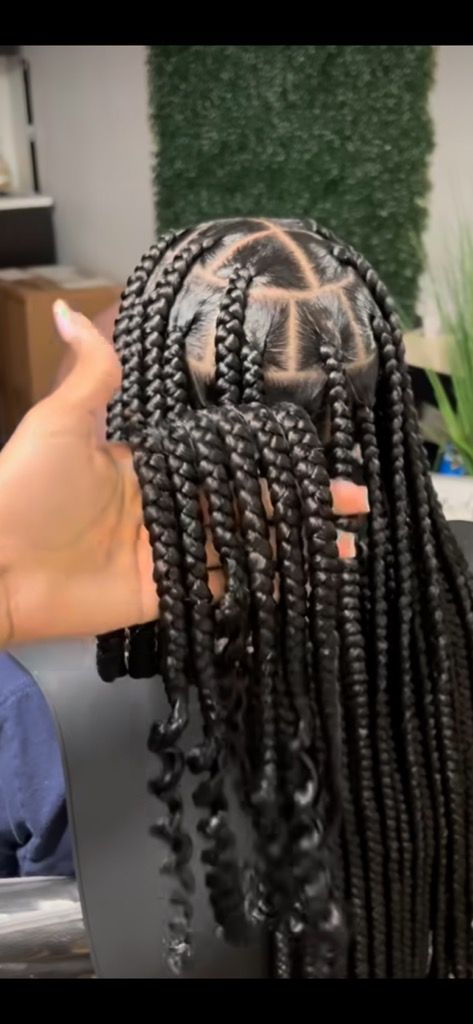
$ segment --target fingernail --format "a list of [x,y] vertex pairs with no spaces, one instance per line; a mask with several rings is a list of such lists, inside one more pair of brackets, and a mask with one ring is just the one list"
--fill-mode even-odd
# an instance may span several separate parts
[[356,547],[354,534],[346,531],[337,531],[337,544],[339,555],[342,559],[347,559],[356,557]]
[[67,340],[71,338],[73,334],[73,327],[72,312],[68,305],[63,300],[59,299],[53,304],[53,312],[57,325],[62,337]]

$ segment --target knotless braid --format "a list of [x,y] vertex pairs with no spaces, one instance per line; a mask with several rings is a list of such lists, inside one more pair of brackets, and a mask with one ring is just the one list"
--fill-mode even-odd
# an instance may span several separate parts
[[323,940],[319,939],[323,973],[339,969],[345,953],[345,933],[341,903],[343,896],[340,887],[341,868],[338,829],[340,823],[341,725],[338,705],[337,668],[337,647],[335,633],[336,604],[334,582],[338,569],[335,527],[332,514],[328,476],[319,440],[314,426],[302,411],[291,405],[282,405],[274,411],[283,429],[291,459],[295,480],[299,489],[309,564],[308,571],[311,588],[309,619],[312,642],[309,649],[311,657],[309,694],[314,720],[322,724],[323,744],[317,736],[313,742],[320,774],[318,785],[314,786],[312,830],[316,869],[323,886],[318,892],[318,908],[313,925],[322,930]]
[[[465,878],[468,842],[465,832],[466,816],[461,807],[465,792],[465,785],[457,742],[456,703],[456,687],[466,691],[467,685],[462,673],[456,673],[454,688],[447,651],[447,627],[445,611],[442,607],[439,568],[432,519],[440,524],[442,518],[432,493],[432,485],[422,447],[410,383],[405,362],[404,348],[398,319],[387,291],[370,265],[350,248],[336,246],[333,251],[341,261],[354,267],[374,295],[383,319],[374,325],[382,356],[398,366],[397,415],[403,430],[405,448],[409,456],[409,481],[415,497],[412,507],[417,523],[417,541],[422,552],[423,568],[427,582],[425,592],[428,622],[424,619],[427,647],[430,651],[434,690],[435,724],[440,754],[441,775],[448,826],[436,836],[437,889],[433,907],[435,920],[433,931],[433,972],[441,976],[451,972],[457,977],[462,977],[472,969],[467,964],[467,947],[471,941],[471,925],[465,897],[471,890],[471,878]],[[452,537],[449,544],[450,558],[455,545]],[[445,536],[445,527],[439,526],[440,531]],[[446,891],[450,898],[445,901]]]
[[153,835],[166,841],[171,849],[171,858],[165,865],[165,870],[175,872],[179,886],[171,895],[177,914],[170,923],[171,937],[168,958],[172,970],[178,973],[191,955],[190,926],[192,918],[192,904],[189,898],[195,888],[194,876],[189,866],[192,853],[192,839],[183,826],[183,806],[180,785],[185,768],[185,755],[178,745],[188,723],[189,711],[189,689],[188,668],[190,656],[186,618],[186,596],[179,564],[174,556],[180,547],[172,481],[158,438],[146,435],[135,454],[135,464],[142,493],[144,521],[149,534],[153,555],[155,581],[160,600],[160,625],[166,652],[163,668],[164,683],[171,711],[166,723],[152,725],[147,747],[161,760],[162,771],[149,785],[150,791],[165,803],[169,815],[157,821],[151,830]]
[[[181,789],[185,769],[198,776],[192,798],[199,809],[206,887],[220,935],[233,944],[248,942],[262,925],[269,938],[271,970],[276,977],[473,977],[473,582],[440,508],[422,444],[398,317],[388,292],[367,260],[314,221],[284,222],[259,243],[260,225],[241,221],[237,230],[225,222],[162,236],[131,276],[123,295],[114,339],[123,369],[123,385],[108,410],[107,439],[130,443],[150,540],[159,605],[159,622],[127,627],[98,639],[97,664],[102,677],[162,675],[170,709],[167,721],[152,726],[148,744],[161,766],[149,788],[166,807],[151,831],[169,847],[163,869],[172,879],[169,964],[178,973],[192,957],[193,840],[186,827]],[[306,276],[310,259],[322,283],[344,290],[343,266],[350,271],[342,309],[350,302],[357,320],[353,289],[367,312],[371,354],[376,346],[379,373],[371,399],[358,399],[342,332],[318,330],[316,345],[309,316],[294,317],[287,332],[292,362],[285,364],[280,268],[288,298],[298,259]],[[358,446],[371,510],[365,524],[334,515],[329,478],[359,480]],[[307,355],[316,351],[316,389],[328,413],[329,437],[321,439],[307,390],[298,386],[299,338]],[[204,740],[189,752],[184,749],[191,686],[197,691]],[[207,351],[198,389],[193,387],[199,359],[188,360],[188,345],[206,344],[213,333],[216,371]],[[250,823],[251,850],[241,851],[233,818],[235,799]],[[355,529],[355,557],[339,559],[336,530]],[[212,598],[208,550],[218,558],[224,583],[219,598]],[[293,400],[281,402],[268,395],[279,372]],[[271,505],[270,523],[260,484],[264,479]],[[318,323],[318,293],[314,286],[313,315]],[[277,313],[269,314],[273,284]],[[270,245],[278,245],[272,269]]]
[[407,851],[408,859],[405,866],[402,835],[408,836],[402,797],[402,781],[399,771],[398,756],[389,708],[388,681],[389,631],[385,555],[387,527],[381,487],[381,471],[373,410],[364,406],[358,410],[357,421],[370,501],[368,569],[367,587],[370,598],[370,606],[365,636],[373,629],[375,637],[372,654],[371,671],[375,680],[373,735],[377,744],[376,756],[379,766],[380,777],[379,788],[383,810],[383,841],[386,852],[386,879],[388,898],[386,902],[387,928],[392,937],[389,973],[396,977],[403,975],[402,894],[402,881],[410,861],[410,842]]
[[[361,624],[361,593],[359,569],[357,559],[352,559],[342,566],[339,595],[340,605],[340,632],[342,669],[344,677],[342,699],[352,737],[362,736],[362,742],[357,742],[355,756],[358,763],[358,796],[364,839],[364,862],[368,882],[369,916],[372,926],[370,939],[372,968],[376,977],[383,977],[386,973],[385,955],[386,943],[385,934],[386,926],[383,894],[382,841],[376,788],[373,776],[374,754],[371,743],[370,699],[364,639]],[[331,417],[331,459],[334,476],[344,479],[351,479],[353,471],[354,428],[349,406],[346,385],[339,358],[331,347],[324,344],[321,348],[321,359],[327,373],[327,394]]]
[[[320,891],[317,892],[317,907],[315,912],[307,895],[311,879],[327,870],[320,853],[320,823],[312,812],[312,804],[320,787],[319,772],[314,759],[315,751],[311,739],[318,724],[318,713],[313,699],[314,679],[313,651],[308,645],[306,618],[307,609],[302,538],[303,525],[295,477],[293,473],[289,446],[283,430],[275,417],[262,406],[249,406],[245,411],[245,418],[251,425],[258,440],[262,475],[267,479],[274,513],[280,586],[280,601],[285,621],[284,645],[281,654],[287,689],[287,697],[283,687],[282,699],[291,702],[285,716],[289,733],[285,746],[292,754],[285,766],[290,819],[288,859],[300,891],[294,898],[302,907],[305,921],[309,923],[315,941],[322,941],[317,932],[322,904]],[[328,965],[321,963],[319,969],[322,974]],[[313,963],[312,970],[317,977],[317,966]],[[328,919],[332,910],[329,906],[326,911]],[[306,939],[304,925],[301,939]],[[329,780],[333,781],[333,764]],[[309,674],[312,681],[309,688],[308,681]]]
[[[252,277],[251,271],[237,266],[231,275],[222,302],[216,325],[216,390],[219,403],[231,403],[237,406],[241,400],[242,383],[241,354],[242,348],[247,348],[244,332],[244,321],[248,290]],[[247,361],[251,363],[251,357],[247,351]]]
[[[174,245],[184,236],[185,232],[169,231],[144,256],[129,278],[121,299],[118,315],[114,329],[114,345],[122,366],[122,389],[114,395],[107,409],[106,436],[108,441],[126,441],[125,424],[125,402],[130,396],[130,384],[138,402],[140,397],[141,366],[136,353],[136,336],[141,339],[141,326],[144,315],[143,295],[150,276],[168,251]],[[154,624],[150,624],[137,635],[132,627],[129,631],[118,630],[98,638],[97,649],[97,669],[102,678],[108,681],[126,675],[128,670],[135,678],[143,678],[152,674],[155,663],[156,641]],[[137,428],[142,426],[138,415]]]

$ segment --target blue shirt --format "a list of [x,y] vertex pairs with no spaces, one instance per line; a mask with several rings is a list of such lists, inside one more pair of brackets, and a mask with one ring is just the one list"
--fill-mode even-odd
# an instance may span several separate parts
[[0,877],[55,875],[74,876],[72,845],[68,826],[63,767],[54,723],[46,700],[32,677],[9,654],[0,654]]

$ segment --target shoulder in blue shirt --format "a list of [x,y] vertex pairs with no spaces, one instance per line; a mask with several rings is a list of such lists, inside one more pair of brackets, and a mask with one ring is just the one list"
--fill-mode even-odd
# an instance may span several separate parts
[[64,774],[55,727],[49,707],[41,691],[29,673],[9,654],[0,654],[0,877],[47,875],[74,875],[73,855],[67,817]]

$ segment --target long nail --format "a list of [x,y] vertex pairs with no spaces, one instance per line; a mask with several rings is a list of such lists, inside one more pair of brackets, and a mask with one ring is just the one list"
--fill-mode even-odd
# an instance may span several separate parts
[[53,305],[53,312],[56,322],[59,331],[64,340],[71,340],[74,334],[74,330],[73,313],[70,308],[62,299],[57,299]]

